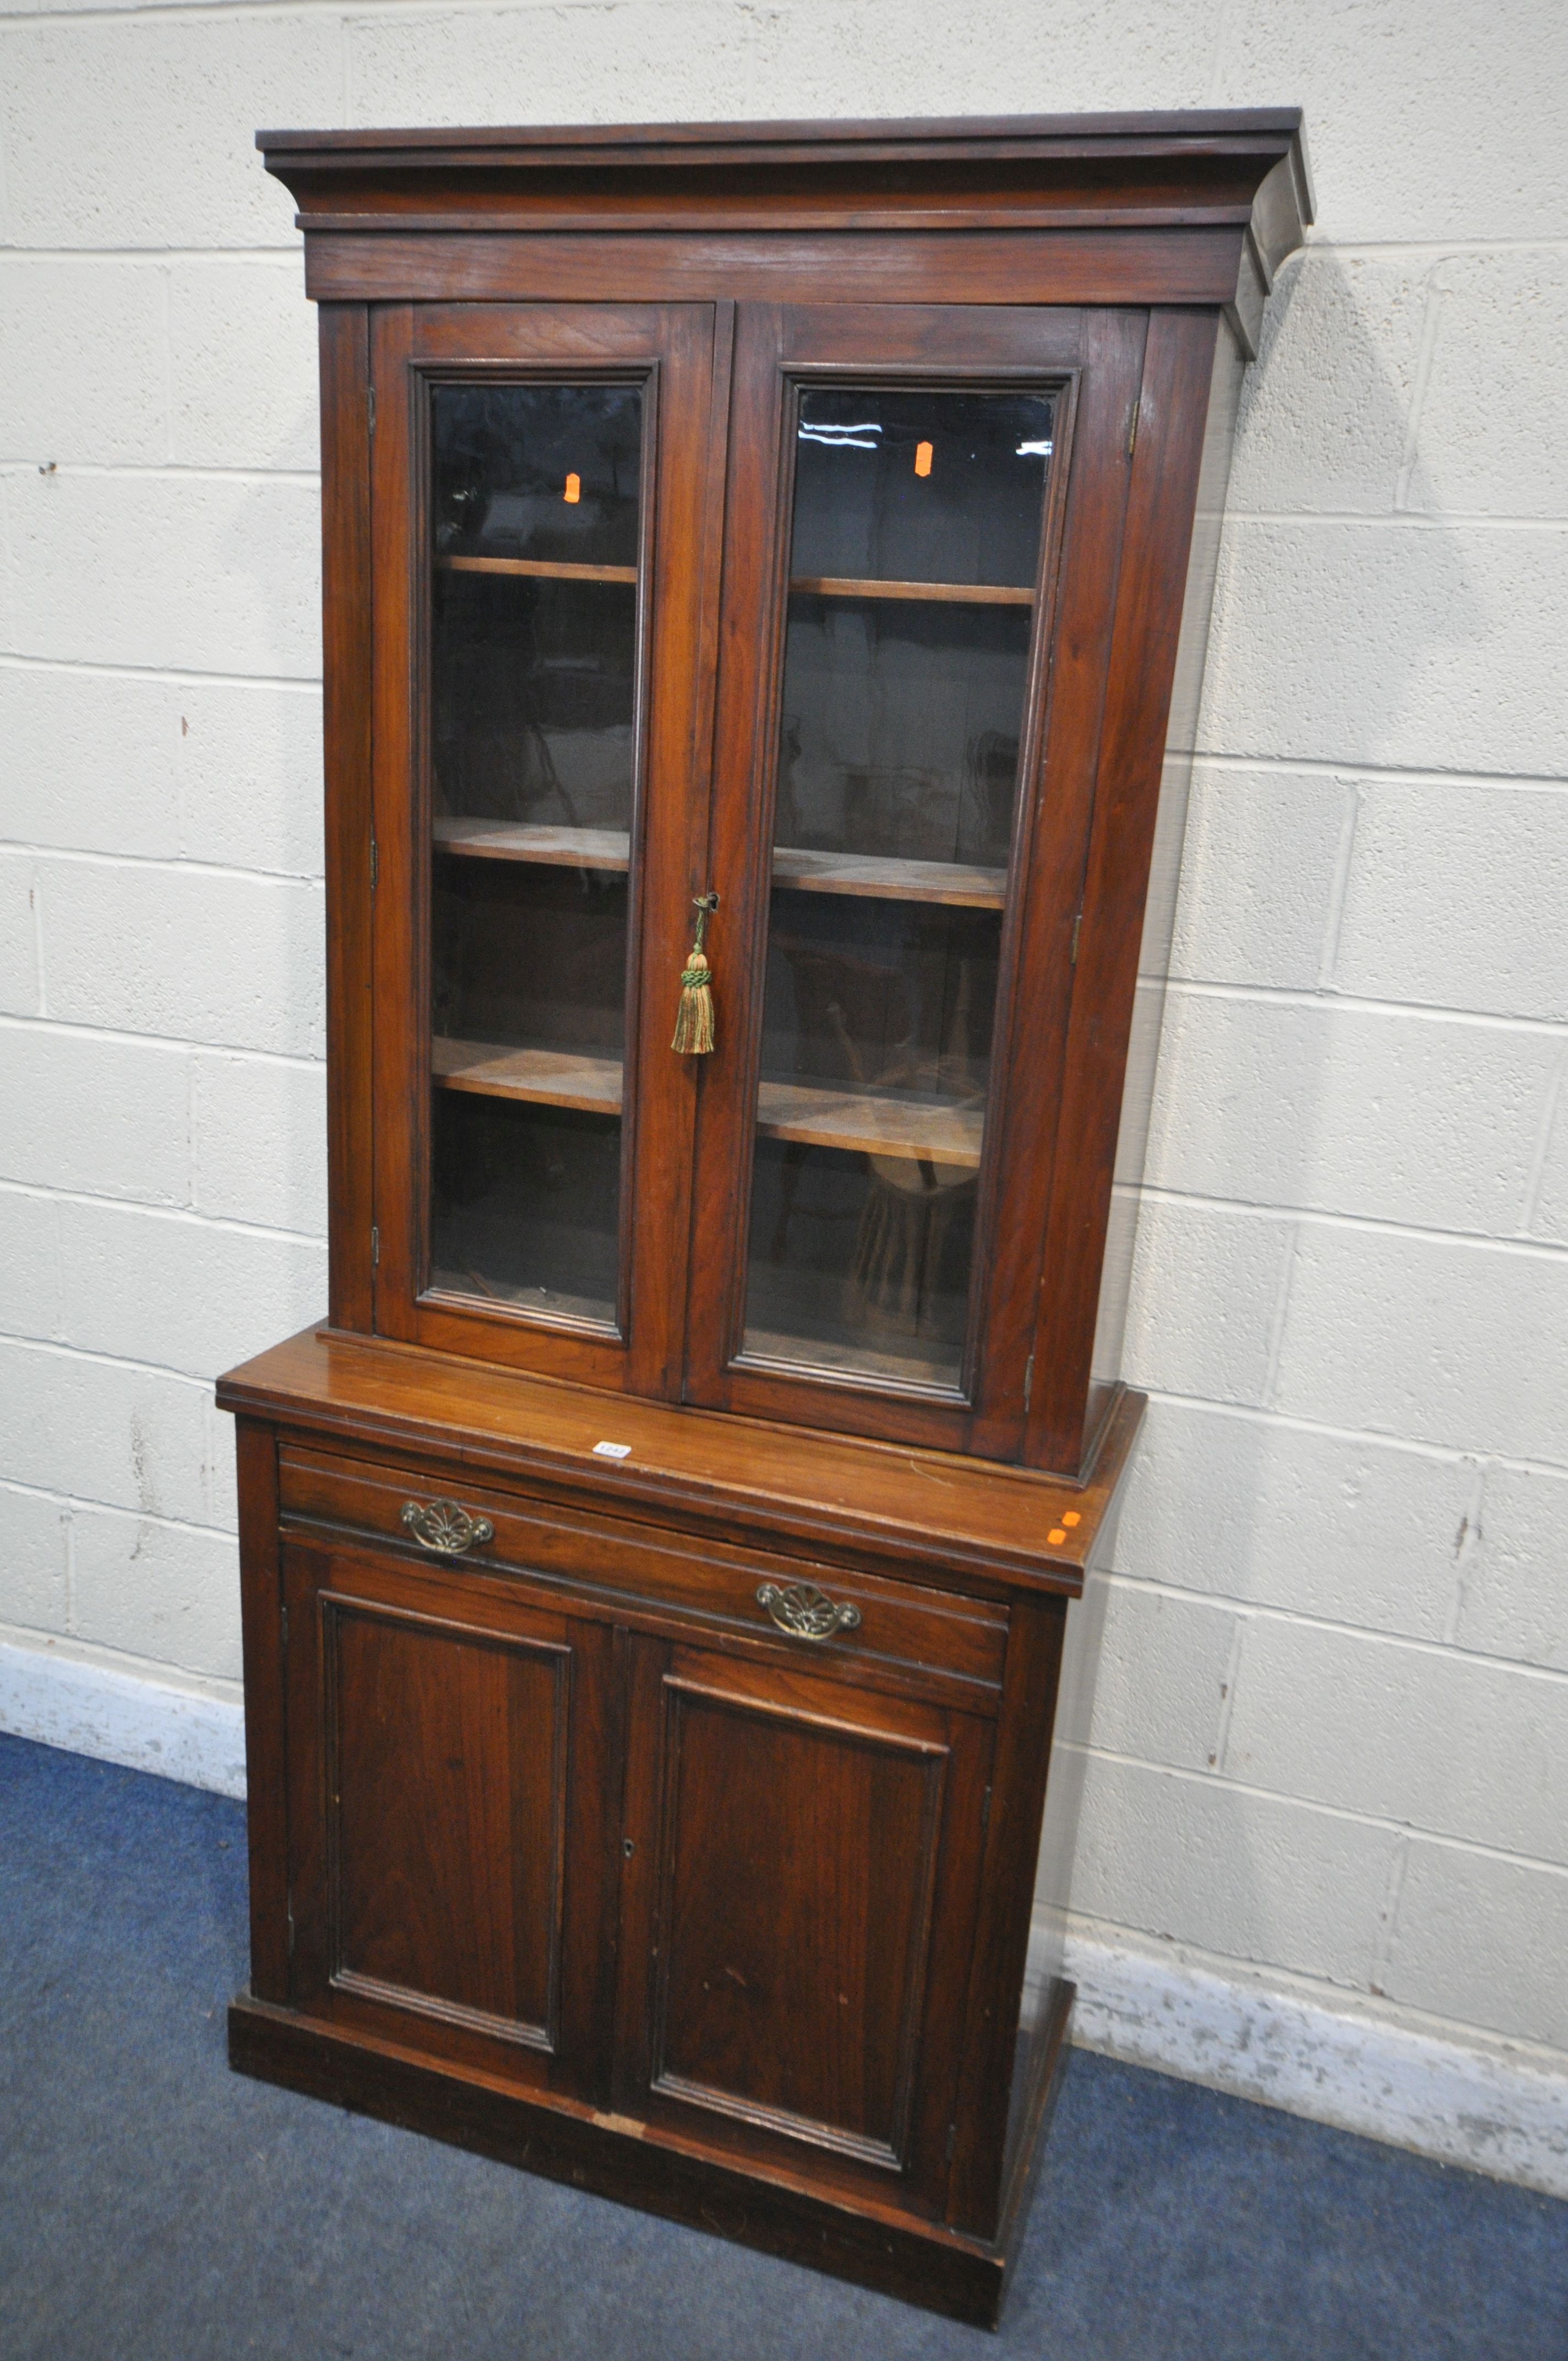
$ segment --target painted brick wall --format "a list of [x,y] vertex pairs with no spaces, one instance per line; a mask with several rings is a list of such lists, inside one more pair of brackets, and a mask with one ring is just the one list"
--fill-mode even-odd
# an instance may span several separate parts
[[1568,442],[1558,425],[1568,315],[1568,20],[1558,0],[596,0],[554,5],[10,5],[0,45],[0,1633],[223,1697],[237,1675],[230,1434],[207,1399],[214,1372],[317,1313],[323,1301],[314,337],[286,199],[251,153],[255,126],[1305,104],[1322,214],[1310,250],[1285,272],[1246,394],[1227,522],[1129,1340],[1130,1372],[1156,1399],[1105,1594],[1106,1651],[1091,1726],[1078,1907],[1083,1932],[1453,2035],[1505,2037],[1542,2064],[1568,2050]]

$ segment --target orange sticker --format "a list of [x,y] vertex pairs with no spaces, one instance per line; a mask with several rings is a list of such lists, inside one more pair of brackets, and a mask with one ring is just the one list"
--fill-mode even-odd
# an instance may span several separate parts
[[1059,1527],[1050,1530],[1047,1537],[1048,1545],[1058,1545],[1066,1542],[1067,1536],[1065,1530]]
[[1068,1528],[1074,1528],[1081,1522],[1081,1513],[1077,1511],[1063,1512],[1062,1521],[1063,1525]]
[[580,501],[581,494],[580,476],[576,473],[572,471],[566,476],[564,496],[565,501],[569,504],[575,504]]
[[915,460],[915,473],[919,478],[928,478],[931,474],[935,445],[930,441],[922,441],[917,444]]

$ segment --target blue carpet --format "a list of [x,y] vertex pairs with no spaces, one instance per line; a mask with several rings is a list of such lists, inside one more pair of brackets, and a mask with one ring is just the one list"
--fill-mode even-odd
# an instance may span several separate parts
[[243,1809],[197,1791],[0,1736],[0,2352],[6,2361],[197,2361],[244,2354],[297,2361],[926,2361],[981,2355],[1048,2361],[1568,2361],[1568,2207],[1168,2079],[1078,2053],[1070,2058],[1019,2270],[995,2338],[228,2072],[224,2008],[246,1976]]

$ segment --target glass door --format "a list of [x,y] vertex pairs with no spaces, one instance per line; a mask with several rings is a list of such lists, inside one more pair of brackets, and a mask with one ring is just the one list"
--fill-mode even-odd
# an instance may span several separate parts
[[[754,568],[727,586],[726,652],[756,637],[757,673],[721,680],[716,962],[747,970],[750,995],[730,994],[730,1064],[703,1112],[698,1206],[714,1168],[726,1171],[741,1208],[725,1268],[693,1275],[703,1306],[692,1334],[693,1393],[729,1406],[945,1443],[962,1442],[990,1378],[1004,1236],[1025,1218],[1002,1141],[1025,886],[1048,833],[1036,828],[1065,463],[1079,369],[1076,313],[883,312],[756,314],[739,349],[731,514],[769,507],[771,533]],[[750,843],[734,830],[740,770],[749,774]],[[1046,880],[1047,895],[1076,895],[1081,861]]]
[[631,851],[641,677],[638,587],[643,540],[644,390],[640,383],[434,383],[430,389],[432,951],[430,993],[432,1166],[428,1291],[603,1328],[619,1327]]
[[[377,894],[404,1021],[399,1035],[420,1078],[392,1230],[402,1267],[378,1281],[378,1326],[601,1383],[609,1376],[657,1391],[670,1279],[686,1228],[684,1184],[695,1086],[654,1036],[668,1021],[681,953],[663,939],[678,923],[689,861],[700,862],[706,778],[691,761],[698,680],[666,650],[691,633],[699,583],[707,393],[706,312],[475,312],[416,313],[405,371],[409,472],[408,634],[416,694],[411,732],[378,783],[394,836],[409,834],[408,895]],[[661,1221],[633,1220],[641,1191],[661,1209]],[[635,1336],[643,1366],[633,1378],[627,1357]]]
[[1006,899],[1057,400],[1050,390],[902,390],[872,384],[798,390],[794,485],[742,1352],[748,1359],[806,1366],[957,1394],[962,1386]]

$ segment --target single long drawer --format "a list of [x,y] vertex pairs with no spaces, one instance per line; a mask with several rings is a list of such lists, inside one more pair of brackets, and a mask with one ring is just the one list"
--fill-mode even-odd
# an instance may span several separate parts
[[816,1662],[842,1658],[943,1675],[995,1694],[1000,1688],[1008,1627],[1006,1607],[880,1576],[699,1540],[614,1518],[533,1504],[511,1494],[286,1445],[280,1454],[280,1496],[282,1519],[355,1532],[400,1545],[433,1561],[564,1581],[612,1613],[644,1606],[785,1644]]

